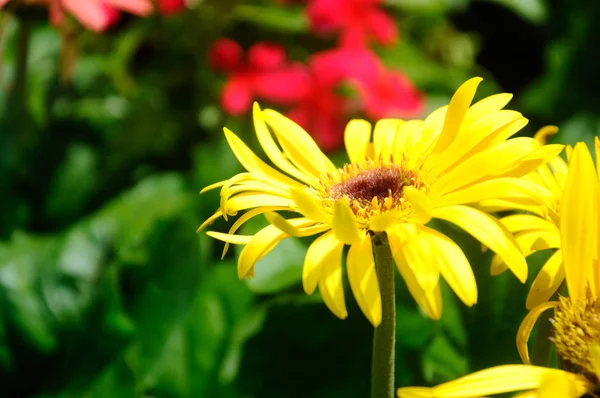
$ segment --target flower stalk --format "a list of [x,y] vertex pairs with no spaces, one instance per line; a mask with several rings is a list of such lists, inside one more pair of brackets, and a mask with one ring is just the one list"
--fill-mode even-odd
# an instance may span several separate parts
[[394,275],[394,262],[386,233],[378,233],[373,236],[372,241],[375,264],[379,282],[382,304],[382,322],[374,331],[371,377],[371,398],[394,398],[395,348],[395,298]]

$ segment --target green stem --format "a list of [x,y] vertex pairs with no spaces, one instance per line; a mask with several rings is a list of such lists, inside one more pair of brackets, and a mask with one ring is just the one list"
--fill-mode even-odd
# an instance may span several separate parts
[[394,276],[394,263],[386,233],[380,233],[373,236],[373,249],[382,302],[382,322],[374,331],[371,377],[371,398],[393,398],[395,387],[394,383],[395,363],[395,299]]

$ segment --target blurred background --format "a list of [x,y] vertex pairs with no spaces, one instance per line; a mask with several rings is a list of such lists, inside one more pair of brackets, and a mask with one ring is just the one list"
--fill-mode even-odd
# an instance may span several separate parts
[[[255,279],[238,281],[235,249],[220,260],[223,244],[195,231],[218,207],[218,191],[198,195],[200,189],[242,171],[225,142],[221,128],[226,125],[256,149],[250,110],[253,101],[279,110],[303,125],[339,166],[346,160],[341,144],[344,124],[352,118],[420,118],[448,101],[455,89],[472,75],[485,77],[477,98],[504,91],[516,94],[508,108],[522,112],[531,122],[521,133],[530,136],[541,126],[554,123],[561,128],[554,142],[573,143],[600,134],[598,49],[600,2],[556,0],[155,0],[0,0],[0,393],[1,397],[144,397],[151,398],[220,397],[367,397],[369,389],[372,328],[348,293],[349,318],[341,322],[326,309],[317,293],[306,297],[300,283],[306,240],[287,240],[257,264]],[[444,317],[435,323],[420,312],[399,277],[397,281],[397,386],[436,384],[490,365],[518,362],[514,334],[523,315],[527,287],[507,273],[493,278],[489,275],[490,254],[461,232],[440,224],[465,250],[475,270],[480,296],[477,306],[466,309],[444,285]],[[532,276],[547,255],[539,252],[530,261]],[[211,228],[226,232],[231,224],[219,219]],[[260,219],[242,232],[250,233],[260,227]]]

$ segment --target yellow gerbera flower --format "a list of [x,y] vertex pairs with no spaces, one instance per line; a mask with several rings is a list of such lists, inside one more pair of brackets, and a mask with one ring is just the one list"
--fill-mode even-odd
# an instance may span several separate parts
[[[204,189],[221,187],[221,207],[201,228],[216,219],[246,211],[233,225],[227,234],[210,231],[209,235],[226,243],[246,245],[239,255],[238,272],[240,278],[252,275],[255,263],[283,239],[292,236],[307,236],[322,233],[309,247],[304,263],[302,279],[306,294],[312,294],[318,286],[325,303],[334,314],[342,319],[347,316],[342,283],[342,252],[345,244],[350,246],[346,264],[350,286],[362,311],[375,327],[381,323],[381,299],[371,244],[371,234],[386,233],[398,268],[415,300],[430,317],[438,319],[442,311],[439,277],[443,277],[466,305],[473,305],[477,299],[477,290],[470,264],[457,244],[447,237],[425,225],[432,218],[449,221],[468,232],[500,256],[521,282],[527,278],[527,264],[512,235],[492,216],[475,208],[471,204],[494,198],[529,198],[538,194],[522,177],[557,155],[563,146],[541,146],[535,139],[523,137],[508,140],[528,122],[520,113],[502,109],[511,98],[511,94],[501,94],[488,97],[470,106],[481,78],[472,78],[459,88],[448,105],[435,111],[423,121],[387,119],[377,122],[371,135],[371,125],[363,120],[352,120],[345,130],[345,143],[350,162],[337,169],[303,129],[277,112],[254,107],[254,125],[259,142],[271,162],[283,172],[276,170],[260,159],[232,132],[225,128],[225,135],[233,152],[247,171]],[[265,214],[270,224],[253,236],[235,235],[241,225],[258,214]],[[284,219],[277,211],[290,211],[300,215],[296,218]]]
[[[513,234],[523,253],[526,257],[538,250],[549,249],[558,249],[548,259],[536,277],[529,292],[526,302],[526,307],[530,309],[548,300],[558,289],[565,277],[560,246],[560,206],[568,167],[566,161],[561,156],[557,156],[523,178],[538,187],[539,193],[538,197],[543,203],[520,199],[500,200],[494,199],[481,202],[481,208],[490,211],[511,210],[524,210],[534,214],[512,214],[500,219],[501,223]],[[548,126],[538,131],[534,138],[538,140],[541,144],[545,144],[548,136],[555,134],[558,130],[555,126]],[[497,254],[492,260],[491,273],[497,275],[505,271],[507,266]]]
[[[569,297],[561,297],[558,302],[542,303],[531,310],[522,323],[517,335],[517,347],[525,365],[508,365],[490,368],[433,388],[400,388],[397,393],[400,398],[434,397],[472,397],[526,390],[518,397],[545,397],[578,398],[594,391],[600,379],[600,302],[599,298],[600,278],[600,266],[598,262],[600,246],[598,242],[599,210],[598,176],[590,153],[585,144],[579,143],[575,147],[570,158],[569,168],[560,207],[560,238]],[[556,309],[553,321],[554,335],[553,342],[560,357],[572,372],[530,365],[527,343],[532,328],[541,313],[552,308]],[[600,147],[596,139],[596,148]]]

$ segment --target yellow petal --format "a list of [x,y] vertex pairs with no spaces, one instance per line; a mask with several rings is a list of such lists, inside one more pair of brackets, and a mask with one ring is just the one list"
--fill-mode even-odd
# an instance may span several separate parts
[[557,397],[574,398],[578,398],[583,394],[578,389],[575,379],[575,375],[566,373],[549,375],[543,378],[540,386],[538,390],[538,398],[552,398]]
[[[417,160],[422,155],[425,148],[428,145],[432,138],[422,137],[427,132],[422,130],[424,122],[420,120],[411,120],[400,124],[398,130],[395,141],[393,154],[394,158],[399,160],[403,159],[407,159],[409,163],[407,167],[414,167],[413,161]],[[416,144],[422,141],[424,146],[420,147]]]
[[484,79],[477,77],[470,79],[461,85],[453,96],[449,104],[442,131],[433,151],[435,154],[446,150],[451,143],[452,143],[459,133],[463,120],[472,101],[479,83]]
[[196,232],[200,232],[201,231],[207,226],[211,224],[217,219],[223,216],[222,212],[219,210],[218,210],[200,225]]
[[215,239],[228,243],[241,245],[248,244],[252,240],[253,236],[251,235],[235,235],[222,233],[214,231],[207,231],[207,235]]
[[512,99],[513,95],[509,93],[499,93],[482,99],[474,104],[470,107],[465,118],[465,124],[469,124],[490,113],[492,113],[500,110],[506,106],[511,99]]
[[338,318],[343,319],[347,317],[342,280],[342,272],[341,255],[336,258],[332,256],[327,259],[329,260],[323,262],[318,282],[319,290],[326,305]]
[[300,183],[288,177],[269,166],[254,154],[243,142],[239,137],[226,128],[224,130],[225,136],[234,154],[245,169],[252,173],[255,173],[277,184],[282,184],[286,186],[300,186]]
[[452,397],[456,398],[479,397],[495,394],[537,389],[543,386],[549,379],[556,378],[575,386],[575,390],[583,395],[586,391],[590,384],[585,378],[562,370],[526,365],[504,365],[483,370],[433,388],[435,397]]
[[294,122],[276,111],[269,109],[265,109],[263,113],[265,120],[273,129],[284,151],[295,165],[300,169],[304,168],[306,172],[311,172],[314,176],[318,177],[325,172],[335,172],[336,168],[333,164],[322,152],[318,146],[307,132]]
[[498,255],[494,255],[490,266],[490,275],[495,276],[499,275],[507,270],[508,270],[508,268],[506,264]]
[[342,198],[336,202],[334,206],[332,226],[334,232],[337,238],[346,244],[351,244],[360,240],[361,236],[360,231],[357,225],[355,216],[350,208],[346,199]]
[[[521,177],[536,170],[542,165],[546,163],[560,154],[564,147],[563,145],[554,144],[550,145],[544,145],[523,158],[519,162],[515,162],[513,167],[501,170],[501,175],[505,177]],[[500,177],[500,174],[496,175]]]
[[276,246],[280,241],[289,236],[271,224],[269,225],[254,235],[241,252],[238,261],[238,277],[241,279],[245,277],[253,268],[256,262]]
[[564,194],[561,204],[561,210],[560,225],[563,256],[567,283],[570,298],[575,301],[584,297],[588,270],[592,265],[593,258],[597,252],[596,240],[598,223],[598,179],[590,153],[584,143],[577,143],[573,151],[569,166],[569,170],[564,190]]
[[558,180],[557,177],[559,176],[555,176],[551,170],[549,164],[546,164],[539,167],[536,172],[529,175],[533,180],[533,176],[538,176],[539,180],[538,184],[544,186],[552,192],[553,198],[560,198],[562,195],[562,190],[564,186],[559,184],[560,177]]
[[434,252],[436,252],[437,266],[441,275],[456,294],[466,306],[473,306],[477,301],[477,288],[474,275],[470,264],[460,247],[448,237],[435,230],[426,227],[422,227],[423,231],[429,234],[429,237],[433,243]]
[[552,295],[556,292],[566,276],[562,262],[562,253],[559,249],[548,259],[536,277],[529,291],[526,302],[526,308],[531,309],[536,306],[549,300]]
[[244,181],[240,181],[232,184],[228,184],[221,189],[220,196],[220,203],[222,207],[225,207],[229,199],[234,196],[241,194],[247,195],[264,194],[285,198],[289,198],[289,192],[284,188],[280,186],[275,186],[268,182],[257,180],[248,180]]
[[397,389],[397,398],[436,398],[438,397],[434,392],[432,388],[420,387],[405,387]]
[[433,217],[448,221],[460,227],[478,240],[487,247],[499,255],[502,259],[521,282],[525,282],[527,275],[527,265],[524,258],[513,237],[497,220],[487,214],[466,206],[456,205],[435,209],[433,213]]
[[596,136],[594,138],[594,142],[595,158],[596,162],[595,164],[598,175],[599,181],[600,179],[600,138]]
[[528,119],[521,116],[506,124],[494,131],[490,133],[473,147],[464,157],[467,157],[497,145],[505,141],[514,135],[522,129],[528,124]]
[[394,148],[394,143],[399,127],[403,121],[398,119],[381,119],[376,124],[374,128],[373,137],[374,150],[375,160],[380,158],[387,160],[393,152]]
[[553,136],[554,135],[558,132],[558,126],[548,125],[538,130],[534,136],[534,140],[535,139],[542,144],[546,144],[549,137]]
[[224,180],[212,184],[203,188],[200,192],[200,194],[202,194],[210,190],[223,186],[228,180]]
[[370,141],[371,133],[371,125],[368,121],[360,119],[353,119],[347,125],[344,134],[344,140],[346,149],[350,162],[355,163],[364,161],[366,157],[367,147]]
[[[274,212],[266,212],[265,216],[270,223],[290,236],[299,237],[305,237],[310,236],[327,231],[332,228],[328,225],[314,222],[314,221],[303,217],[291,219],[286,219],[280,215]],[[309,223],[297,228],[292,222],[300,222],[304,223],[305,221]]]
[[535,201],[530,198],[518,197],[519,198],[503,199],[493,199],[485,200],[477,204],[478,208],[483,210],[488,213],[491,213],[510,210],[520,210],[527,211],[544,218],[549,215],[549,211],[547,205],[540,205],[539,201]]
[[415,188],[411,186],[406,186],[403,190],[407,200],[411,205],[412,209],[414,213],[411,218],[419,223],[425,224],[431,220],[432,214],[432,200],[426,195],[422,192]]
[[527,214],[514,214],[502,218],[499,221],[513,233],[530,230],[543,230],[552,231],[558,234],[558,230],[554,224],[543,218]]
[[506,170],[513,169],[515,164],[519,164],[520,159],[525,158],[539,148],[539,143],[531,138],[525,137],[519,137],[501,143],[471,156],[466,159],[439,179],[440,189],[443,193],[451,192],[488,177],[493,176],[499,176]]
[[305,216],[319,222],[325,222],[329,221],[327,216],[323,212],[317,203],[314,197],[309,194],[305,189],[300,189],[294,188],[290,190],[290,195],[294,203],[300,212]]
[[[238,218],[230,228],[227,234],[233,234],[246,222],[252,218],[256,216],[264,213],[270,211],[284,210],[287,208],[277,207],[272,207],[267,206],[263,207],[252,209],[246,212]],[[228,250],[229,246],[229,241],[224,246],[222,254],[222,258],[224,258]]]
[[538,200],[540,204],[543,203],[543,198],[551,197],[551,193],[522,179],[514,178],[497,178],[466,187],[442,196],[436,203],[437,206],[473,203],[491,199],[505,199],[525,197]]
[[404,152],[414,159],[416,158],[425,159],[431,155],[442,131],[449,106],[447,105],[439,108],[429,114],[420,126],[420,132],[414,135],[410,142],[412,145],[412,151],[407,150]]
[[560,248],[560,243],[559,234],[557,230],[537,229],[539,230],[531,230],[518,233],[515,238],[524,256],[527,256],[533,252],[538,250],[542,250],[552,248]]
[[423,289],[427,291],[431,291],[439,284],[439,270],[436,262],[432,260],[431,256],[434,252],[435,248],[431,239],[431,236],[422,229],[406,223],[405,225],[391,230],[391,234],[400,237],[403,243],[401,252],[404,260],[413,271],[418,282]]
[[[520,113],[515,111],[505,110],[481,116],[478,120],[471,122],[469,126],[466,121],[461,133],[446,151],[434,154],[429,158],[427,164],[437,174],[441,170],[447,170],[451,168],[460,160],[469,155],[471,155],[479,149],[479,151],[490,146],[483,146],[481,141],[491,141],[490,136],[495,137],[500,134],[500,130],[508,128],[518,119],[524,119]],[[514,133],[514,128],[509,130]]]
[[532,330],[540,315],[547,310],[554,308],[558,305],[558,302],[553,301],[551,302],[546,302],[539,305],[531,310],[522,321],[517,333],[516,340],[518,352],[522,360],[525,364],[530,364],[530,361],[527,343]]
[[402,212],[391,210],[393,211],[388,211],[375,216],[371,217],[369,221],[369,230],[376,232],[382,232],[394,227],[399,221],[403,216]]
[[437,319],[441,318],[442,306],[441,291],[437,282],[435,282],[435,277],[439,278],[439,272],[428,256],[429,252],[423,252],[422,242],[416,241],[414,232],[410,231],[414,225],[403,226],[387,231],[389,241],[393,256],[397,266],[412,296],[426,314],[433,319]]
[[313,175],[308,175],[299,170],[286,159],[270,133],[259,105],[255,102],[253,106],[253,115],[254,127],[259,141],[266,154],[277,167],[294,177],[308,184],[314,184],[316,180]]
[[221,210],[230,215],[235,215],[239,211],[257,207],[284,207],[290,209],[293,203],[289,198],[266,194],[243,193],[231,198],[226,202]]
[[313,293],[317,286],[323,264],[339,261],[342,255],[343,243],[336,238],[333,232],[329,231],[318,238],[308,247],[303,267],[302,278],[304,290],[309,296]]
[[382,317],[382,305],[378,279],[375,267],[370,235],[366,234],[362,240],[352,245],[349,250],[347,260],[347,272],[350,285],[354,295],[360,308],[372,325],[376,328],[381,323]]

